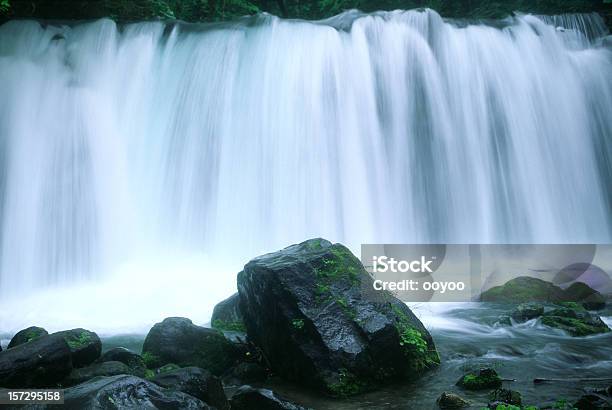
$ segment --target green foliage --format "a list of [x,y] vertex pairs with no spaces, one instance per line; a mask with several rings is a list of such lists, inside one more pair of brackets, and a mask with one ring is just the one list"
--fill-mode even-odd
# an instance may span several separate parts
[[157,367],[159,365],[160,361],[159,357],[149,352],[143,352],[141,356],[144,362],[146,367],[150,369]]
[[7,14],[8,14],[11,8],[11,4],[9,0],[0,0],[0,15]]
[[303,329],[304,325],[304,320],[302,319],[293,319],[291,322],[292,326],[296,329],[299,330]]
[[330,391],[334,396],[341,397],[345,397],[353,395],[358,393],[363,390],[365,386],[351,373],[345,368],[340,368],[338,375],[338,382],[332,384],[328,386]]
[[85,346],[91,342],[91,334],[87,332],[83,331],[78,334],[71,333],[67,333],[64,338],[71,349],[78,349]]
[[396,319],[396,326],[400,340],[399,344],[403,349],[404,355],[412,360],[413,368],[417,373],[440,363],[439,355],[435,349],[429,349],[427,342],[420,331],[412,326],[408,317],[399,307],[393,305],[391,309],[395,315]]
[[220,319],[215,319],[212,323],[212,327],[218,330],[227,331],[246,332],[246,327],[242,321],[224,321]]

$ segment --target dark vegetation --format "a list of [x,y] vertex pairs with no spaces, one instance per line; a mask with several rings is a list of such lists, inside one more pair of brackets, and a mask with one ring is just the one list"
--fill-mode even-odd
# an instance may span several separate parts
[[119,21],[130,21],[156,19],[176,19],[190,22],[221,21],[262,12],[267,12],[280,16],[291,18],[318,19],[329,17],[350,9],[357,9],[367,12],[386,10],[421,8],[425,7],[437,10],[443,17],[477,19],[502,18],[516,11],[545,14],[599,12],[606,20],[610,28],[612,21],[612,0],[415,0],[128,0],[0,0],[0,20],[11,18],[32,18],[56,20],[93,19],[109,17]]

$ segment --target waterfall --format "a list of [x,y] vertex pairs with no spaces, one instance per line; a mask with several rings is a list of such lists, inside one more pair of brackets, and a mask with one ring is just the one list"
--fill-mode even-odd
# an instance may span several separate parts
[[[56,289],[77,283],[101,283],[112,272],[121,272],[122,280],[154,265],[159,258],[172,262],[145,276],[158,287],[190,258],[203,256],[215,267],[227,263],[238,270],[250,258],[314,236],[347,243],[357,253],[360,243],[604,243],[612,241],[612,50],[601,41],[608,32],[598,15],[535,16],[521,15],[490,23],[445,20],[431,10],[364,13],[353,11],[319,22],[285,20],[264,14],[228,23],[199,25],[176,22],[149,22],[117,26],[111,19],[68,25],[15,20],[0,26],[0,295],[20,297],[37,289]],[[177,286],[198,288],[203,295],[215,284],[192,283],[199,273]],[[236,270],[215,279],[233,286]],[[126,293],[122,307],[132,303]]]

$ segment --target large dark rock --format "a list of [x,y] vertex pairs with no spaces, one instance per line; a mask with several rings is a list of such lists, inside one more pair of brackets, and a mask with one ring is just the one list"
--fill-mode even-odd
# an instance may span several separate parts
[[456,384],[460,387],[469,390],[474,390],[497,389],[501,387],[502,383],[501,379],[495,370],[490,368],[482,368],[477,373],[471,372],[466,374],[459,379]]
[[136,353],[123,347],[116,347],[105,352],[98,360],[98,362],[108,362],[113,361],[120,362],[126,365],[130,370],[129,374],[135,375],[139,377],[145,377],[146,373],[146,366],[142,357]]
[[604,308],[606,304],[605,298],[597,291],[593,289],[583,282],[575,282],[565,290],[566,297],[568,301],[580,303],[587,309],[592,310],[599,310]]
[[96,333],[80,328],[78,328],[55,333],[64,337],[72,353],[72,363],[75,368],[87,366],[95,361],[100,357],[101,351],[101,341]]
[[522,276],[508,281],[503,285],[493,287],[483,292],[480,296],[481,301],[508,303],[541,302],[549,302],[556,303],[566,301],[566,295],[563,289],[549,282],[534,277]]
[[211,324],[213,328],[224,331],[230,331],[245,332],[246,329],[243,320],[242,314],[239,308],[239,297],[238,293],[236,293],[219,303],[214,307],[211,319]]
[[359,261],[346,247],[320,239],[313,239],[255,259],[249,262],[238,275],[238,285],[240,304],[249,338],[260,348],[274,371],[284,378],[315,387],[333,395],[344,396],[372,389],[390,380],[414,378],[439,363],[439,357],[429,333],[406,305],[387,293],[373,291],[372,280]]
[[540,304],[534,303],[521,303],[511,314],[512,318],[518,322],[523,322],[542,316],[544,312],[544,306]]
[[565,307],[561,307],[544,313],[541,320],[543,324],[551,327],[558,328],[567,332],[572,336],[586,336],[596,334],[609,332],[610,328],[602,321],[600,317],[583,310],[582,311]]
[[143,357],[149,368],[158,367],[171,362],[182,367],[187,366],[194,366],[206,369],[218,376],[231,367],[236,361],[238,354],[233,344],[227,340],[220,331],[194,325],[189,319],[176,317],[167,318],[153,326],[146,337],[143,346]]
[[7,347],[9,349],[36,339],[49,333],[45,329],[40,327],[33,326],[22,330],[15,334],[9,343]]
[[62,386],[73,386],[94,378],[100,376],[110,376],[131,374],[129,367],[123,363],[116,361],[107,361],[100,363],[95,363],[86,367],[73,369],[69,376],[62,382]]
[[250,386],[242,386],[235,392],[230,401],[232,410],[306,410],[306,408],[291,402],[279,396],[271,390],[265,389],[256,389]]
[[443,392],[439,398],[437,399],[437,403],[440,409],[444,410],[459,409],[471,406],[470,405],[470,402],[464,399],[458,395],[454,393],[450,392]]
[[14,347],[0,353],[0,387],[15,388],[54,387],[64,379],[72,371],[72,358],[70,349],[64,338],[58,335],[45,335],[26,343]]
[[211,407],[194,397],[183,393],[165,389],[149,381],[130,375],[119,375],[117,376],[95,378],[84,383],[65,390],[64,403],[63,409],[71,410],[92,409],[103,409],[107,410],[122,409],[161,409],[165,410],[178,409],[211,409]]
[[225,410],[229,409],[229,402],[227,401],[221,381],[207,370],[195,367],[187,367],[163,373],[158,375],[149,380],[162,387],[183,392],[195,397],[220,410]]

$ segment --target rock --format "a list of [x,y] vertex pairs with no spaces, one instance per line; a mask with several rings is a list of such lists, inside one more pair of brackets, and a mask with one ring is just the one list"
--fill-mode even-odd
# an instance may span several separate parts
[[154,372],[153,376],[155,375],[162,374],[173,371],[181,369],[181,367],[173,363],[169,363],[154,370]]
[[580,410],[608,410],[612,409],[612,385],[610,388],[606,389],[595,390],[584,395],[580,397],[580,398],[577,402],[573,404],[573,408]]
[[500,315],[498,319],[494,324],[494,326],[512,326],[511,316],[504,314],[502,315]]
[[471,373],[466,374],[460,378],[456,384],[460,387],[469,390],[497,389],[501,387],[502,383],[501,379],[498,375],[495,370],[488,368],[480,369],[478,373],[479,374]]
[[242,362],[240,363],[232,369],[228,378],[240,381],[242,384],[249,383],[261,382],[267,379],[268,373],[266,369],[262,365],[255,363]]
[[0,353],[0,387],[12,388],[54,387],[66,377],[72,371],[72,360],[71,351],[63,337],[56,335],[45,335],[26,343],[14,347]]
[[523,322],[542,316],[544,312],[544,306],[536,303],[521,303],[511,314],[513,319],[518,322]]
[[490,393],[490,399],[489,408],[495,409],[501,404],[508,404],[520,407],[522,402],[522,398],[520,393],[516,391],[502,388],[503,389],[497,389]]
[[439,357],[429,333],[406,305],[388,293],[373,291],[372,280],[359,261],[346,247],[320,239],[313,239],[254,259],[248,263],[238,275],[238,286],[241,310],[250,340],[261,349],[274,372],[287,379],[317,388],[335,396],[346,396],[372,389],[391,380],[416,378],[426,370],[439,364]]
[[92,409],[161,409],[165,410],[174,409],[213,409],[200,400],[187,394],[165,389],[149,381],[130,375],[118,375],[116,376],[95,378],[84,383],[65,390],[64,403],[63,409],[71,410]]
[[601,320],[601,318],[586,311],[581,311],[565,307],[561,307],[545,313],[542,317],[542,324],[563,330],[573,336],[584,336],[609,332],[610,328]]
[[104,353],[98,360],[99,363],[103,362],[116,361],[125,364],[131,371],[128,373],[139,377],[145,377],[146,373],[146,366],[142,357],[136,353],[128,349],[121,347],[116,347]]
[[578,302],[586,309],[591,310],[599,310],[605,308],[606,302],[605,298],[597,291],[593,289],[583,282],[575,282],[565,290],[567,301]]
[[481,293],[480,300],[484,301],[506,303],[544,302],[550,302],[554,303],[561,302],[566,300],[565,292],[559,287],[549,282],[534,277],[522,276],[511,280],[500,286],[493,287]]
[[236,360],[238,353],[232,343],[228,341],[220,331],[194,325],[190,319],[173,317],[167,318],[153,326],[146,337],[143,346],[143,356],[148,367],[158,367],[171,362],[182,367],[189,366],[194,366],[206,369],[218,376],[231,367]]
[[211,319],[211,323],[213,328],[223,331],[245,332],[246,330],[243,320],[242,314],[239,308],[239,296],[237,292],[231,296],[218,304],[214,307]]
[[241,387],[235,392],[230,401],[231,407],[232,410],[251,410],[255,409],[260,410],[306,410],[306,408],[291,402],[279,396],[271,390],[265,389],[256,389],[247,385]]
[[100,357],[101,351],[101,341],[96,333],[80,328],[69,330],[54,333],[63,336],[72,352],[72,363],[75,368],[84,367],[94,362]]
[[9,343],[7,347],[9,349],[22,344],[28,342],[45,335],[48,335],[48,333],[45,329],[40,327],[33,326],[22,330],[15,334]]
[[65,386],[73,386],[84,382],[98,376],[113,376],[123,374],[130,374],[130,370],[128,366],[123,363],[116,361],[107,361],[100,363],[95,363],[86,367],[73,369],[69,376],[61,383]]
[[225,395],[221,381],[207,370],[195,367],[187,367],[170,371],[157,375],[150,380],[154,383],[165,388],[182,392],[191,395],[220,410],[225,410],[229,409],[229,403]]
[[439,398],[437,399],[437,403],[440,409],[458,409],[470,406],[470,402],[464,399],[458,395],[450,392],[443,392]]

